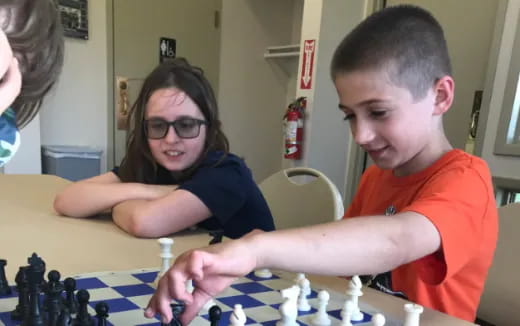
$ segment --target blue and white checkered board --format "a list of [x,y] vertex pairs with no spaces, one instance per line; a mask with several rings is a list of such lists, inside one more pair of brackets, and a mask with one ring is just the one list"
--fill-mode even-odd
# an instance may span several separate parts
[[[90,294],[89,312],[95,317],[95,304],[100,301],[105,301],[109,306],[109,325],[123,326],[136,325],[160,325],[159,319],[148,319],[143,316],[143,311],[154,291],[153,284],[158,270],[144,270],[121,272],[111,272],[87,274],[76,277],[77,289],[87,289]],[[216,298],[216,303],[223,310],[220,325],[225,326],[229,325],[229,318],[235,304],[241,304],[247,317],[246,325],[259,325],[274,326],[280,318],[280,314],[278,310],[282,300],[279,290],[292,286],[294,282],[288,273],[281,272],[268,279],[258,278],[252,273],[238,280]],[[10,313],[15,307],[18,301],[17,294],[13,287],[13,295],[0,298],[0,321],[6,326],[20,324],[10,319]],[[330,299],[327,309],[333,325],[340,325],[341,321],[340,315],[346,296],[338,293],[329,291]],[[310,320],[318,308],[317,289],[313,289],[308,301],[313,308],[308,312],[299,312],[298,321],[301,326],[311,325]],[[364,316],[363,321],[352,324],[359,325],[370,325],[371,314],[377,312],[370,307],[360,303]],[[209,326],[208,315],[204,312],[190,323],[190,326]],[[387,318],[387,325],[398,325]]]

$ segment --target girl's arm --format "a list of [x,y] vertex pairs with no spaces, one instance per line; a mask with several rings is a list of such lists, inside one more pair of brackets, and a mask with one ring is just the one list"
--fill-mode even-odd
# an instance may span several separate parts
[[195,195],[187,190],[176,190],[165,196],[150,200],[131,200],[125,201],[115,206],[113,210],[113,221],[120,227],[127,232],[135,236],[142,237],[158,237],[170,234],[182,230],[198,223],[210,217],[212,214],[207,206]]
[[60,214],[73,217],[88,217],[111,209],[117,204],[126,200],[135,199],[153,199],[164,196],[174,190],[176,186],[167,186],[149,185],[137,183],[122,183],[118,176],[112,172],[107,173],[77,182],[71,184],[57,195],[54,201],[54,209]]

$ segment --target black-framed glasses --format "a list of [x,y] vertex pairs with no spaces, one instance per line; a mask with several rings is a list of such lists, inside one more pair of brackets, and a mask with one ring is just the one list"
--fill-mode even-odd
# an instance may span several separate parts
[[163,119],[159,118],[153,118],[145,120],[144,128],[145,134],[149,139],[160,139],[164,138],[167,134],[171,125],[173,127],[178,137],[185,139],[195,138],[199,136],[200,132],[200,125],[208,125],[207,121],[199,119],[191,118],[181,118],[174,121],[167,121]]

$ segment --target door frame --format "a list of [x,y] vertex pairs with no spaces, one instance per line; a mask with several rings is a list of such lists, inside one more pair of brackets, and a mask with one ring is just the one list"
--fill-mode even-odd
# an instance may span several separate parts
[[115,106],[114,85],[114,76],[115,72],[114,63],[114,15],[114,4],[113,0],[106,0],[107,34],[107,109],[107,133],[106,156],[106,165],[109,171],[115,166],[114,158],[115,156],[115,149],[114,145],[115,141],[114,110]]

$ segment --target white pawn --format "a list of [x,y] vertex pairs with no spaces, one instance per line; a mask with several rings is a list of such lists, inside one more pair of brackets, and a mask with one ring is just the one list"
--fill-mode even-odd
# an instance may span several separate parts
[[359,308],[358,298],[363,295],[363,292],[361,291],[362,283],[358,275],[353,275],[349,281],[348,286],[346,293],[348,297],[347,301],[352,301],[354,304],[354,310],[352,314],[351,321],[359,321],[363,320],[363,314]]
[[159,256],[161,257],[162,265],[161,263],[161,268],[157,275],[153,285],[157,286],[160,278],[166,273],[170,266],[170,259],[174,257],[173,256],[171,252],[171,247],[174,243],[173,239],[167,238],[160,238],[157,240],[158,242],[161,250]]
[[246,322],[247,318],[241,304],[234,304],[234,309],[230,316],[230,325],[233,326],[244,326]]
[[403,326],[419,326],[420,314],[423,312],[424,308],[420,305],[412,303],[408,303],[404,305],[404,309],[406,313],[404,322]]
[[328,304],[330,297],[329,293],[325,290],[321,290],[318,295],[318,310],[311,321],[312,325],[317,326],[327,326],[331,325],[331,320],[328,315],[327,312],[326,308]]
[[280,305],[279,309],[281,316],[281,320],[276,323],[277,326],[297,326],[299,325],[296,321],[298,313],[297,308],[297,300],[300,289],[298,286],[294,285],[292,287],[281,290],[281,294],[285,301]]
[[311,307],[307,299],[307,295],[310,291],[310,283],[308,279],[304,278],[299,281],[298,285],[300,289],[300,293],[299,293],[297,305],[298,305],[298,310],[301,311],[310,311]]
[[351,320],[353,311],[355,307],[353,302],[349,300],[345,301],[344,306],[341,312],[342,322],[341,321],[341,326],[352,326]]
[[254,271],[254,275],[257,277],[262,278],[271,278],[272,276],[272,274],[270,270],[266,268],[262,268],[264,269],[258,269]]
[[377,313],[372,316],[371,325],[374,326],[384,326],[386,322],[385,316],[379,313]]

